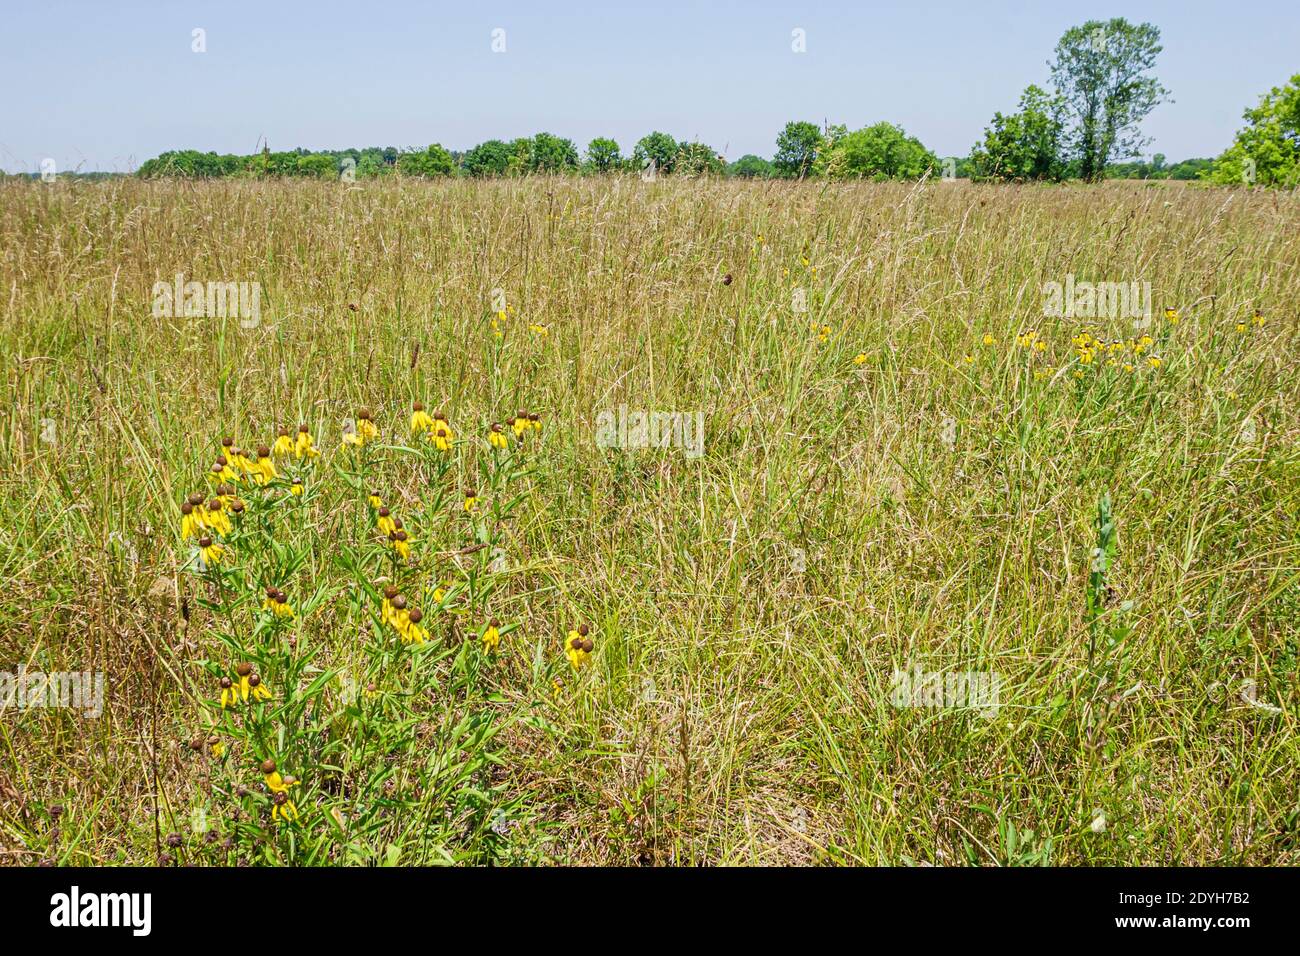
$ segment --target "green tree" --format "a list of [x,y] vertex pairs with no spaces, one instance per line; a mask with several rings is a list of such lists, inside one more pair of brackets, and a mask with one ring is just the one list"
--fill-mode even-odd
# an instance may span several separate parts
[[1063,133],[1062,104],[1059,97],[1052,97],[1036,85],[1031,85],[1022,94],[1017,112],[1010,115],[995,114],[989,127],[985,129],[983,141],[971,151],[971,176],[976,179],[996,179],[1014,181],[1041,180],[1059,180],[1064,175],[1065,167],[1062,155],[1062,137]]
[[507,143],[508,153],[507,174],[514,175],[523,175],[533,170],[532,151],[532,139],[528,137],[519,137]]
[[504,141],[492,139],[478,145],[467,152],[462,163],[464,170],[471,175],[482,177],[486,176],[503,175],[508,169],[511,156],[511,149]]
[[578,153],[572,141],[542,131],[533,137],[530,144],[529,171],[536,172],[560,172],[575,169],[578,164]]
[[645,169],[652,160],[659,172],[671,173],[674,168],[678,152],[678,143],[668,134],[655,131],[639,140],[634,149],[633,156],[633,164],[636,169]]
[[455,167],[448,151],[437,143],[429,145],[426,150],[403,153],[398,158],[397,167],[401,174],[428,178],[451,175]]
[[1080,176],[1089,182],[1099,180],[1112,159],[1135,156],[1147,142],[1140,135],[1138,125],[1158,103],[1168,99],[1168,92],[1154,77],[1147,75],[1161,50],[1159,29],[1148,23],[1134,25],[1120,17],[1105,22],[1093,20],[1067,31],[1056,46],[1053,60],[1049,64],[1056,91],[1063,101],[1069,123],[1067,141],[1071,158],[1077,162]]
[[1275,87],[1261,98],[1259,105],[1243,112],[1247,125],[1236,134],[1234,143],[1217,159],[1206,177],[1214,182],[1226,184],[1245,183],[1273,186],[1295,186],[1300,180],[1300,74],[1295,74],[1284,87]]
[[823,138],[820,128],[814,123],[803,121],[790,121],[776,138],[777,150],[772,162],[776,171],[783,176],[802,178],[812,173],[823,144]]
[[323,179],[336,178],[339,174],[339,161],[333,154],[325,153],[314,153],[312,154],[299,156],[296,161],[294,173],[296,175]]
[[597,137],[588,144],[586,164],[589,169],[599,172],[608,172],[617,170],[622,167],[623,162],[617,142],[611,138]]
[[845,132],[842,126],[834,127],[817,165],[818,170],[833,178],[868,178],[880,180],[917,178],[939,166],[937,157],[914,137],[908,136],[902,128],[885,121],[850,133]]
[[726,170],[727,176],[742,178],[770,178],[776,175],[776,170],[772,162],[752,154],[747,154],[729,165]]

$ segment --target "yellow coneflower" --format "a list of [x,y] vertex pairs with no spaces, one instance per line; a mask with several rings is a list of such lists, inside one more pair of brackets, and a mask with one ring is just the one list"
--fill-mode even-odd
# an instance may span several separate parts
[[1247,329],[1247,324],[1243,321],[1239,321],[1236,325],[1236,331],[1240,333],[1244,333]]
[[394,619],[395,610],[393,605],[393,601],[398,595],[398,589],[394,586],[389,585],[382,590],[381,613],[381,621],[386,624],[396,626]]
[[294,447],[294,455],[296,459],[309,458],[314,458],[319,455],[319,451],[314,445],[314,441],[307,424],[300,424],[297,434]]
[[302,496],[304,493],[304,486],[301,478],[294,478],[291,483],[290,492],[293,496]]
[[201,520],[205,527],[221,535],[229,535],[232,530],[232,525],[229,517],[225,514],[221,497],[214,497],[208,501],[206,508],[200,507],[203,512]]
[[485,651],[492,652],[496,651],[500,644],[499,621],[493,618],[488,624],[481,636],[483,647]]
[[1262,311],[1259,309],[1255,309],[1253,315],[1253,324],[1257,327],[1261,327],[1266,323]]
[[295,612],[289,603],[285,592],[273,586],[268,586],[265,591],[266,596],[262,605],[263,609],[272,612],[276,617],[292,619],[295,617]]
[[405,621],[405,627],[398,630],[404,643],[422,645],[428,638],[427,631],[421,627],[422,613],[417,607],[407,613]]
[[260,485],[264,485],[275,479],[278,475],[271,456],[271,449],[265,445],[260,445],[257,449],[257,459],[251,466],[251,472],[254,482]]
[[377,516],[377,528],[382,534],[389,535],[393,533],[397,528],[395,521],[392,517],[389,508],[382,506],[378,509]]
[[529,424],[532,430],[539,432],[543,429],[540,420],[540,415],[537,413],[529,413],[528,418]]
[[394,549],[402,559],[408,559],[410,554],[410,542],[407,534],[403,529],[398,529],[390,534],[390,540]]
[[1148,365],[1153,368],[1158,368],[1162,366],[1162,361],[1159,357],[1151,356],[1148,360]]
[[985,346],[991,346],[995,344],[995,340],[993,336],[989,333],[984,333],[982,340],[982,344]]
[[211,756],[215,759],[220,759],[224,754],[226,750],[224,742],[216,735],[210,735],[206,740]]
[[221,693],[220,700],[221,706],[223,710],[228,707],[235,706],[239,703],[238,693],[231,678],[223,676],[220,680]]
[[200,518],[196,516],[194,506],[187,500],[181,506],[182,519],[181,524],[181,533],[183,541],[198,536],[204,529]]
[[493,422],[490,427],[488,439],[491,446],[501,450],[506,450],[508,447],[508,441],[502,430],[500,423]]
[[868,360],[868,355],[864,352],[860,352],[853,359],[854,364],[861,366],[865,364]]
[[447,452],[451,449],[454,435],[444,414],[440,412],[435,414],[433,423],[428,434],[436,449],[440,452]]
[[964,364],[969,365],[974,365],[974,358],[971,354],[966,354],[963,359]]
[[477,499],[476,492],[472,489],[465,489],[464,493],[463,510],[471,514],[475,513],[477,505]]
[[248,678],[249,691],[254,700],[264,700],[271,698],[271,693],[262,682],[260,676],[256,673],[252,673]]
[[526,431],[529,429],[529,420],[527,411],[520,409],[514,419],[509,422],[517,439],[521,439]]
[[289,797],[290,788],[298,785],[299,781],[291,775],[280,776],[274,760],[268,758],[259,765],[266,785],[272,796],[272,819],[298,820],[298,811]]
[[413,434],[423,431],[427,432],[432,430],[434,423],[432,418],[425,410],[423,403],[416,401],[413,405],[413,412],[410,420],[411,430]]
[[368,408],[363,407],[356,412],[355,427],[344,435],[344,443],[358,446],[362,446],[378,437],[378,430],[374,423]]
[[547,327],[539,323],[531,323],[528,329],[538,337],[545,337],[549,331]]
[[240,475],[251,474],[258,470],[256,465],[243,453],[242,449],[235,447],[231,447],[228,452],[229,461],[233,469],[237,471]]
[[235,687],[241,701],[247,702],[251,689],[250,679],[253,674],[253,667],[251,663],[246,662],[242,662],[236,666],[235,672],[237,679]]
[[830,337],[832,330],[829,325],[822,325],[818,332],[818,341],[822,343],[826,342]]
[[586,661],[592,652],[594,645],[589,635],[589,627],[585,624],[581,624],[576,630],[572,630],[568,633],[565,645],[565,653],[572,666],[576,669],[580,668]]
[[372,490],[369,494],[368,499],[368,503],[371,508],[378,509],[384,507],[384,503],[380,494],[376,491]]
[[230,460],[224,455],[218,455],[210,471],[209,476],[214,485],[230,482],[238,482],[243,475],[230,464]]
[[228,483],[223,483],[218,486],[216,490],[216,495],[223,507],[229,509],[237,500],[235,487]]
[[410,613],[407,600],[404,595],[397,593],[390,599],[387,623],[403,636],[410,623]]
[[291,456],[294,450],[294,442],[291,436],[290,431],[287,427],[282,427],[278,429],[276,438],[273,445],[273,454],[277,457],[285,458]]
[[272,798],[272,821],[275,822],[277,818],[287,822],[291,820],[296,823],[300,820],[297,808],[286,792],[276,792]]
[[357,431],[366,443],[375,440],[379,437],[379,431],[368,408],[363,407],[357,411]]
[[221,561],[224,551],[223,547],[219,544],[213,541],[211,537],[204,536],[198,539],[198,544],[201,558],[206,566],[212,566],[217,564]]
[[1176,309],[1167,307],[1164,311],[1164,316],[1169,323],[1175,325],[1180,321],[1180,312]]

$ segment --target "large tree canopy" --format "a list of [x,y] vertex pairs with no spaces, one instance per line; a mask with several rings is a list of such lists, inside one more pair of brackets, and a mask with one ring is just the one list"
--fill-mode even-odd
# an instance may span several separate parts
[[1148,23],[1134,25],[1120,17],[1105,21],[1090,21],[1067,31],[1058,43],[1050,65],[1052,78],[1066,112],[1068,157],[1077,163],[1079,175],[1090,182],[1101,178],[1111,160],[1135,156],[1145,143],[1137,129],[1142,119],[1159,103],[1167,98],[1168,91],[1152,76],[1147,75],[1161,50],[1159,29]]
[[1300,74],[1295,74],[1285,86],[1275,87],[1261,98],[1259,105],[1245,111],[1246,126],[1237,133],[1233,145],[1218,158],[1208,176],[1211,181],[1226,184],[1270,185],[1293,186],[1300,184]]

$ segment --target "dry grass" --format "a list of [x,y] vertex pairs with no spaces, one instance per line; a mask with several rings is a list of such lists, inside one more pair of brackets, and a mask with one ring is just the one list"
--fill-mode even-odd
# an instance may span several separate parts
[[[497,722],[483,811],[518,822],[504,834],[456,825],[431,846],[420,813],[427,747],[379,755],[345,734],[342,753],[362,771],[386,760],[413,781],[405,807],[375,811],[367,833],[340,837],[325,820],[343,797],[308,775],[299,840],[271,835],[245,853],[261,861],[398,859],[589,863],[1297,863],[1297,658],[1300,654],[1297,319],[1300,314],[1300,208],[1294,195],[1124,184],[1053,188],[644,182],[634,178],[328,186],[302,183],[0,185],[0,353],[5,358],[0,450],[0,669],[104,670],[109,694],[103,718],[9,709],[0,727],[0,861],[150,862],[205,790],[185,742],[211,717],[213,626],[178,532],[178,505],[204,475],[223,433],[268,441],[279,424],[311,421],[328,460],[357,405],[400,438],[414,398],[447,411],[461,438],[451,489],[482,459],[485,427],[522,405],[542,413],[546,428],[521,510],[502,526],[509,558],[492,612],[519,625],[472,691],[442,694],[453,660],[440,661],[414,714],[436,738],[470,703]],[[1042,318],[1041,283],[1078,278],[1150,281],[1156,308],[1176,304],[1182,321],[1152,325],[1163,367],[1073,375],[1072,325]],[[294,584],[328,598],[295,632],[327,668],[355,660],[368,635],[348,578],[330,557],[350,543],[343,504],[322,499],[318,541]],[[594,447],[595,416],[620,406],[704,413],[705,455],[690,461],[677,449],[624,454]],[[890,672],[910,664],[1002,674],[998,716],[892,707]],[[151,287],[175,276],[262,283],[263,321],[151,318]],[[1109,491],[1119,538],[1109,619],[1132,628],[1117,650],[1090,669],[1085,603],[1095,508]],[[445,577],[464,530],[433,515],[420,527],[420,573]],[[598,640],[593,660],[552,699],[566,629],[590,621]],[[387,462],[380,471],[409,514],[429,501],[427,475]],[[517,309],[499,346],[488,325],[494,287]],[[233,753],[228,773],[256,785],[253,754]],[[1018,348],[1015,336],[1032,327],[1049,343],[1045,353]],[[53,840],[49,806],[67,807]],[[1266,325],[1235,328],[1259,307]],[[790,307],[801,287],[810,313]]]

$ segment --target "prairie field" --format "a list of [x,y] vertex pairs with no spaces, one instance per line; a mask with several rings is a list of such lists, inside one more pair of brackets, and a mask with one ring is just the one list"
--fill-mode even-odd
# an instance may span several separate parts
[[[1025,186],[732,181],[611,176],[438,181],[0,183],[0,665],[13,692],[26,674],[101,673],[103,709],[8,704],[0,721],[0,863],[15,864],[1213,865],[1300,864],[1300,747],[1296,740],[1300,645],[1300,337],[1300,203],[1295,194],[1161,184]],[[1049,317],[1045,283],[1150,283],[1149,317]],[[156,285],[184,281],[258,284],[256,317],[160,310]],[[898,674],[971,675],[994,699],[899,700]],[[675,425],[644,444],[620,423],[643,412]]]

